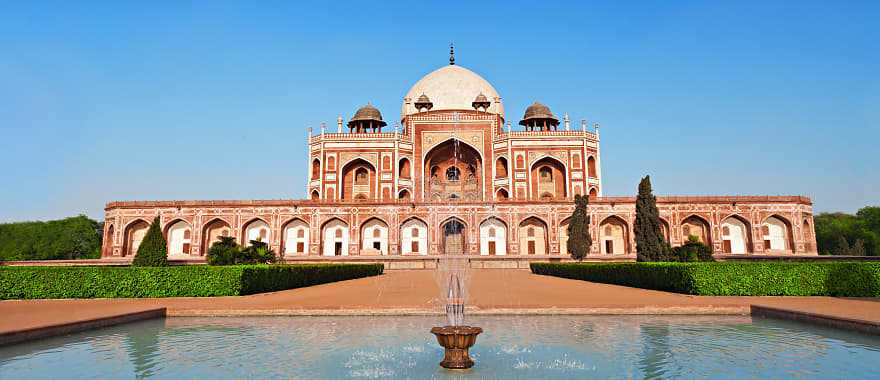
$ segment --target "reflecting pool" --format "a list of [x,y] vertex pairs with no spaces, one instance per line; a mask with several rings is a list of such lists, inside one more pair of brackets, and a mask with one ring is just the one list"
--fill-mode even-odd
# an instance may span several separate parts
[[513,316],[469,317],[466,322],[484,329],[471,353],[477,365],[465,372],[451,372],[438,367],[443,351],[428,330],[443,321],[443,317],[382,317],[259,317],[237,318],[174,318],[146,321],[0,348],[0,379],[71,379],[90,378],[223,379],[244,378],[301,379],[364,378],[465,378],[498,379],[590,378],[607,379],[686,378],[736,379],[751,378],[851,379],[880,377],[880,337],[785,321],[753,317],[645,316]]

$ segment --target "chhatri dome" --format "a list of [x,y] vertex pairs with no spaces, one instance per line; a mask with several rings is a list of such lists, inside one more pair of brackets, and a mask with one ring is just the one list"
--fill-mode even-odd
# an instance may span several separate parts
[[504,117],[504,111],[500,96],[493,86],[479,75],[470,70],[455,64],[454,56],[450,56],[450,64],[426,75],[413,85],[406,94],[402,109],[401,118],[420,112],[415,104],[422,95],[427,96],[432,104],[431,111],[442,110],[474,110],[474,100],[481,94],[491,103],[485,112],[498,114]]

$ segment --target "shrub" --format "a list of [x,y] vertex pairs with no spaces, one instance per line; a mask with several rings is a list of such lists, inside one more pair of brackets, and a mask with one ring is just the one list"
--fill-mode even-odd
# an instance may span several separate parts
[[698,295],[729,296],[829,296],[874,297],[880,296],[880,263],[852,262],[724,262],[715,263],[696,262],[692,263],[617,263],[595,264],[555,263],[531,263],[533,273],[604,283]]
[[154,219],[138,248],[137,252],[131,264],[132,266],[147,267],[160,267],[168,265],[167,256],[167,245],[164,237],[160,229],[159,217],[157,215]]
[[675,261],[684,262],[714,261],[712,254],[712,247],[702,243],[697,236],[690,235],[687,242],[683,245],[673,249],[673,257]]
[[243,248],[235,243],[235,237],[220,237],[220,241],[214,243],[209,249],[206,256],[209,265],[227,265],[250,264],[263,264],[276,262],[277,258],[275,252],[268,248],[268,244],[257,240],[250,241],[250,246]]
[[383,264],[307,264],[303,265],[201,266],[142,267],[93,267],[87,266],[65,267],[0,267],[0,299],[92,298],[198,297],[247,295],[262,292],[282,290],[382,274]]

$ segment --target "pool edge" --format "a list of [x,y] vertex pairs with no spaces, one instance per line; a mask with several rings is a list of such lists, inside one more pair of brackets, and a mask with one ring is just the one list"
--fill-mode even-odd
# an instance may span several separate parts
[[167,311],[165,307],[156,308],[89,319],[48,325],[25,329],[0,333],[0,346],[4,346],[79,332],[97,329],[122,324],[150,319],[163,318],[167,316]]
[[871,321],[835,316],[826,315],[809,312],[755,305],[750,306],[752,316],[758,316],[795,321],[846,330],[855,331],[862,333],[874,335],[880,335],[880,324]]

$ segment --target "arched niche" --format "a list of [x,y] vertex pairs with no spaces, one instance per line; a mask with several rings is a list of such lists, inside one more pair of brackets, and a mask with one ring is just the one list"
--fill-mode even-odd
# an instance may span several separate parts
[[282,229],[282,237],[283,255],[307,255],[309,247],[309,225],[304,221],[297,218],[286,223]]
[[457,218],[450,218],[443,222],[440,227],[441,229],[441,253],[448,255],[463,255],[467,254],[466,225],[464,222]]
[[362,224],[361,231],[361,255],[388,255],[389,253],[388,241],[389,235],[389,229],[387,223],[377,218],[372,218]]
[[495,178],[504,178],[508,177],[508,163],[506,157],[500,157],[496,160],[495,169]]
[[556,159],[549,156],[536,161],[532,166],[531,172],[532,180],[532,194],[534,199],[546,200],[563,199],[567,198],[566,177],[566,170],[563,164]]
[[219,218],[216,218],[205,224],[202,233],[202,239],[203,243],[201,253],[202,255],[206,255],[211,246],[215,243],[220,241],[220,237],[232,236],[232,229],[229,223],[224,220]]
[[403,223],[400,228],[401,244],[401,254],[406,255],[428,255],[428,228],[426,223],[419,219],[415,218],[411,218]]
[[478,151],[468,144],[456,139],[450,139],[432,148],[425,156],[424,176],[426,184],[427,199],[438,201],[454,199],[465,200],[482,200],[482,183],[483,173],[481,156]]
[[557,233],[559,244],[559,254],[564,255],[568,255],[568,244],[569,234],[570,218],[567,218],[561,222],[560,222]]
[[733,215],[722,220],[721,227],[722,252],[726,254],[746,254],[751,250],[750,231],[749,223],[742,217],[737,215]]
[[376,199],[375,189],[377,181],[376,168],[369,162],[361,158],[357,158],[345,164],[342,170],[342,190],[340,198],[344,200],[351,199]]
[[316,158],[312,160],[311,171],[311,179],[315,180],[320,178],[320,160]]
[[547,223],[536,217],[528,217],[519,224],[518,231],[518,235],[520,254],[531,255],[543,255],[548,253],[548,234]]
[[682,240],[681,244],[686,244],[691,236],[695,236],[701,242],[707,245],[712,245],[711,239],[710,228],[708,221],[696,215],[691,215],[683,220],[681,226],[682,236]]
[[252,241],[259,241],[267,244],[271,244],[271,230],[267,222],[261,219],[256,218],[244,225],[243,232],[243,239],[242,246],[250,246]]
[[136,254],[138,249],[150,226],[146,221],[139,219],[132,222],[124,229],[124,235],[123,256],[132,256]]
[[322,236],[323,256],[348,256],[349,244],[349,229],[348,224],[341,220],[334,218],[327,222],[322,227]]
[[411,179],[411,166],[409,158],[401,158],[399,161],[399,178],[404,179]]
[[487,219],[480,224],[480,254],[490,256],[502,256],[507,254],[507,225],[498,219],[493,217]]
[[501,201],[505,201],[510,199],[510,197],[508,192],[505,188],[501,188],[496,191],[496,200]]
[[409,191],[410,190],[404,189],[400,191],[398,195],[398,199],[403,200],[411,200],[411,195]]
[[187,256],[191,254],[192,236],[192,229],[189,223],[178,219],[168,224],[165,233],[167,245],[167,252],[168,256]]
[[587,161],[588,172],[588,176],[591,178],[597,178],[596,159],[592,156],[590,156]]
[[615,215],[613,215],[604,219],[599,225],[600,250],[601,254],[620,255],[625,254],[630,251],[629,242],[629,230],[628,223],[623,219]]
[[761,235],[764,242],[764,250],[770,252],[786,253],[792,251],[793,242],[791,240],[791,226],[788,220],[778,215],[774,215],[765,219],[762,223]]

